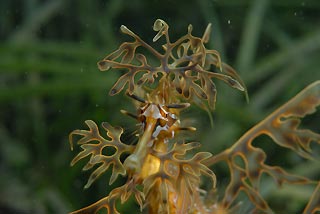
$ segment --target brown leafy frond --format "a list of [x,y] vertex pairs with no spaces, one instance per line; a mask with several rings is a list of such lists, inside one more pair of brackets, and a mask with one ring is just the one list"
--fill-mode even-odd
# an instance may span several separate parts
[[[270,210],[266,202],[261,196],[259,192],[259,183],[261,175],[264,172],[272,176],[279,185],[284,182],[291,183],[310,183],[311,181],[307,178],[291,174],[280,167],[267,165],[265,162],[266,156],[265,152],[261,149],[253,146],[252,141],[259,136],[263,134],[267,135],[273,139],[279,145],[291,149],[299,155],[308,159],[313,159],[315,156],[310,147],[310,143],[313,142],[320,144],[320,134],[306,129],[299,129],[300,119],[307,115],[315,112],[316,107],[320,105],[320,80],[310,85],[297,95],[247,132],[230,148],[212,157],[204,163],[208,166],[221,161],[226,161],[229,165],[231,176],[231,180],[227,188],[223,201],[224,207],[229,207],[232,203],[240,190],[244,190],[247,194],[252,202],[256,205],[259,210],[263,210],[269,212]],[[319,207],[319,194],[315,193],[308,207],[307,211]],[[238,156],[245,162],[244,167],[238,166],[235,160]],[[310,205],[314,203],[318,203],[318,206]]]
[[[180,93],[186,99],[199,103],[198,97],[203,101],[207,101],[212,110],[216,99],[216,89],[214,84],[212,78],[220,79],[235,88],[241,91],[246,91],[245,87],[240,78],[232,68],[222,63],[218,52],[214,50],[209,50],[203,45],[208,42],[211,24],[209,24],[202,38],[196,37],[192,35],[192,26],[189,25],[187,34],[171,44],[168,31],[169,27],[162,19],[156,19],[153,29],[158,32],[153,40],[155,42],[164,35],[166,43],[163,45],[164,55],[157,51],[126,27],[121,25],[121,31],[134,39],[133,42],[123,42],[118,49],[104,58],[104,59],[98,62],[98,66],[101,71],[108,70],[111,68],[124,70],[127,72],[121,76],[111,89],[110,95],[116,94],[123,90],[128,83],[128,93],[133,94],[137,87],[147,83],[153,83],[158,77],[160,72],[162,78],[167,78],[170,82],[170,86]],[[148,64],[146,56],[136,51],[139,46],[145,49],[158,60],[160,66],[156,67]],[[219,74],[212,70],[213,65],[225,74]],[[143,74],[137,78],[138,72]]]
[[[76,130],[70,133],[69,138],[70,144],[73,149],[73,136],[78,135],[83,136],[77,142],[83,150],[70,162],[72,166],[77,162],[85,157],[90,156],[88,163],[83,167],[83,170],[89,170],[94,166],[100,164],[98,168],[91,174],[89,179],[84,188],[87,188],[101,175],[113,164],[112,173],[109,184],[112,184],[116,179],[119,174],[124,175],[127,173],[120,160],[121,154],[126,152],[128,153],[133,151],[134,147],[130,145],[127,145],[121,142],[120,137],[124,129],[117,127],[113,127],[107,123],[103,123],[102,126],[107,133],[107,136],[111,139],[108,140],[101,136],[97,126],[94,121],[88,120],[85,122],[89,128],[89,130]],[[108,149],[108,147],[112,147],[116,150],[114,154],[108,155],[103,153],[104,148]]]
[[309,202],[304,211],[303,214],[316,214],[317,211],[320,211],[320,181],[319,181],[317,186],[314,191],[309,201]]
[[114,189],[110,192],[108,196],[107,196],[95,203],[91,205],[76,211],[69,213],[72,214],[95,214],[99,212],[100,210],[105,209],[107,210],[107,214],[121,214],[117,211],[116,207],[116,204],[117,200],[121,199],[121,203],[123,203],[128,200],[128,199],[132,194],[133,193],[136,200],[140,206],[141,211],[142,210],[144,198],[144,194],[136,188],[136,184],[133,179],[132,179],[122,186]]

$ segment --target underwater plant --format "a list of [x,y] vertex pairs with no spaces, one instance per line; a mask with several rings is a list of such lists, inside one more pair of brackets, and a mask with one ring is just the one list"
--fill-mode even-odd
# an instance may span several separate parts
[[[166,40],[160,52],[152,47],[125,26],[121,26],[121,32],[133,38],[133,42],[123,42],[118,49],[97,63],[101,71],[118,69],[123,72],[110,91],[111,96],[125,90],[126,95],[133,99],[136,106],[136,114],[123,110],[121,112],[135,119],[139,125],[136,145],[122,141],[121,137],[124,130],[120,127],[115,127],[106,122],[102,122],[102,132],[92,120],[85,121],[89,130],[75,130],[70,133],[69,138],[72,150],[77,135],[76,143],[83,149],[71,162],[72,166],[82,159],[89,156],[89,160],[82,170],[95,169],[91,174],[85,188],[89,188],[92,183],[110,168],[113,168],[109,183],[113,184],[119,174],[128,178],[125,184],[112,190],[108,195],[95,203],[72,213],[76,214],[87,213],[97,213],[102,210],[107,210],[107,213],[119,213],[116,207],[119,200],[123,204],[133,195],[141,210],[151,213],[236,213],[237,206],[236,201],[240,191],[244,191],[255,208],[251,213],[274,213],[260,192],[260,182],[262,174],[269,174],[279,185],[283,183],[304,184],[313,184],[317,185],[304,211],[305,214],[320,212],[320,182],[299,175],[291,174],[278,166],[272,166],[265,163],[266,154],[262,149],[252,145],[252,141],[260,135],[267,135],[279,146],[290,149],[303,158],[316,160],[317,156],[310,146],[312,142],[320,143],[320,134],[307,129],[299,129],[300,119],[314,112],[320,104],[320,81],[314,82],[272,114],[249,130],[235,143],[229,148],[215,155],[208,152],[190,152],[202,145],[197,142],[186,142],[181,132],[196,132],[194,127],[186,126],[180,112],[194,104],[206,110],[214,110],[217,91],[213,80],[217,79],[246,94],[246,87],[234,69],[221,61],[219,53],[215,50],[206,49],[205,45],[209,40],[211,29],[210,23],[201,38],[192,35],[192,26],[189,25],[187,34],[173,42],[169,39],[169,27],[163,20],[157,19],[152,27],[157,33],[153,39],[154,43],[160,39]],[[208,176],[212,183],[210,191],[215,192],[217,179],[214,173],[209,167],[221,161],[227,162],[230,172],[230,181],[222,197],[216,200],[206,200],[210,197],[201,187],[201,175]],[[243,165],[237,164],[239,158],[243,161]]]

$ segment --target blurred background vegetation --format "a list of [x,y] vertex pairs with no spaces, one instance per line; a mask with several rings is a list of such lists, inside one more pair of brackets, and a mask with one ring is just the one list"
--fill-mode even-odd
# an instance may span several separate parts
[[[70,152],[68,135],[72,130],[85,127],[84,120],[91,119],[97,122],[108,121],[113,125],[122,126],[127,132],[124,139],[129,143],[134,140],[135,121],[120,114],[119,109],[134,111],[130,101],[122,95],[108,97],[108,91],[119,76],[119,72],[98,72],[96,62],[115,49],[123,41],[129,38],[125,35],[120,34],[119,28],[122,23],[151,44],[154,33],[152,29],[153,22],[159,17],[169,24],[172,38],[177,38],[186,33],[188,24],[194,25],[194,35],[201,36],[208,23],[213,23],[213,32],[208,47],[219,50],[224,61],[236,68],[248,87],[250,102],[246,103],[243,94],[217,82],[218,94],[216,109],[213,114],[214,124],[211,128],[207,113],[194,107],[186,111],[182,117],[192,119],[199,132],[192,139],[203,143],[202,150],[210,151],[214,154],[230,146],[249,128],[262,119],[313,81],[320,79],[320,0],[257,0],[253,1],[239,0],[202,0],[196,1],[174,0],[104,0],[90,1],[62,0],[1,0],[0,11],[0,144],[0,213],[65,213],[91,204],[104,196],[122,181],[110,187],[108,185],[108,175],[102,176],[89,190],[82,190],[91,172],[81,172],[81,163],[71,168],[69,163],[77,151]],[[280,191],[266,178],[262,187],[265,196],[277,213],[299,213],[308,199],[314,186],[286,186]],[[267,137],[257,138],[257,143],[266,150],[269,156],[269,163],[285,166],[292,172],[306,175],[314,179],[320,179],[320,170],[318,165],[309,161],[304,161],[292,152],[278,147]],[[218,177],[218,186],[222,189],[226,185],[228,172],[227,167],[218,165],[213,167]],[[319,113],[305,119],[305,126],[319,132]],[[121,208],[126,213],[137,207],[132,201]]]

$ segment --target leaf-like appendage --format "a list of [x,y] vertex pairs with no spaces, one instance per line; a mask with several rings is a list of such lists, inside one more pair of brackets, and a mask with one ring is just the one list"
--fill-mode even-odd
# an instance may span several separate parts
[[319,181],[317,186],[314,191],[309,201],[309,202],[304,211],[304,214],[314,214],[318,211],[320,211],[320,181]]
[[[186,213],[191,209],[195,209],[194,205],[201,206],[201,202],[197,200],[199,194],[200,176],[203,174],[208,176],[212,179],[213,187],[215,186],[216,180],[215,174],[206,166],[202,162],[212,156],[209,152],[202,152],[196,153],[191,159],[183,159],[184,155],[187,151],[199,146],[199,143],[184,143],[180,144],[176,143],[170,151],[166,152],[162,152],[152,151],[150,155],[160,159],[160,166],[158,172],[147,177],[143,182],[144,188],[143,192],[148,200],[151,210],[162,211],[166,213]],[[175,204],[171,202],[175,200]]]
[[[204,163],[208,166],[221,161],[226,161],[230,169],[231,176],[231,180],[226,190],[223,202],[224,207],[229,207],[235,199],[240,190],[244,190],[250,199],[256,206],[258,210],[262,210],[266,212],[272,212],[267,203],[262,197],[259,192],[259,183],[262,173],[266,173],[272,176],[279,185],[284,182],[291,183],[301,183],[303,184],[312,182],[308,178],[291,174],[280,167],[276,166],[270,166],[265,163],[266,155],[263,150],[252,145],[252,141],[259,136],[263,134],[270,136],[278,145],[291,149],[299,155],[308,159],[314,159],[315,155],[310,148],[310,143],[313,142],[320,144],[320,134],[306,129],[299,129],[300,119],[307,115],[315,112],[316,107],[320,105],[320,80],[310,85],[297,95],[247,132],[230,148],[214,156]],[[310,201],[305,213],[313,213],[313,210],[319,209],[319,193],[316,191]],[[236,164],[236,157],[240,157],[244,163],[244,168]],[[319,190],[319,186],[316,188]]]
[[[202,106],[199,100],[208,102],[210,108],[213,110],[216,98],[216,89],[214,84],[212,78],[220,79],[235,88],[242,91],[246,91],[245,86],[235,71],[229,66],[221,62],[220,56],[218,52],[214,50],[209,50],[205,48],[204,44],[208,42],[211,24],[209,24],[202,38],[195,37],[191,34],[192,30],[192,25],[188,26],[188,33],[173,43],[170,42],[168,31],[169,27],[163,20],[157,19],[154,24],[154,30],[158,32],[153,41],[157,41],[160,37],[165,36],[166,43],[162,46],[164,50],[164,54],[162,54],[143,41],[141,38],[124,26],[121,26],[121,31],[126,34],[134,38],[134,42],[123,42],[118,49],[104,58],[98,64],[99,69],[103,71],[112,68],[125,70],[126,72],[119,78],[110,91],[110,95],[114,95],[122,91],[128,83],[128,93],[133,94],[137,87],[147,83],[153,83],[158,76],[168,81],[168,90],[176,89],[184,98]],[[142,47],[148,51],[158,61],[160,65],[156,67],[148,64],[146,57],[142,54],[137,52],[137,47]],[[212,66],[216,67],[225,74],[221,74],[211,70]],[[143,75],[136,75],[141,72]]]
[[[71,145],[71,149],[73,149],[73,136],[78,135],[83,136],[77,142],[83,150],[72,160],[71,164],[72,166],[77,162],[85,157],[90,156],[90,160],[88,162],[83,168],[83,170],[89,170],[94,166],[100,164],[100,166],[91,174],[89,179],[84,188],[87,188],[101,175],[108,169],[111,164],[113,164],[112,173],[109,184],[112,184],[116,179],[119,174],[124,175],[127,173],[120,160],[121,153],[129,153],[133,151],[134,147],[135,146],[127,145],[121,142],[120,137],[123,131],[123,129],[119,127],[113,127],[107,123],[103,123],[102,126],[107,133],[107,136],[112,140],[107,140],[100,135],[97,125],[92,120],[88,120],[84,122],[89,126],[89,130],[75,130],[69,134],[69,140]],[[103,150],[109,147],[113,147],[115,151],[114,154],[104,154]]]
[[140,206],[140,210],[142,210],[143,206],[143,202],[145,198],[143,193],[136,188],[137,184],[133,180],[129,180],[127,183],[120,187],[114,189],[110,192],[108,196],[107,196],[95,203],[91,205],[76,211],[69,213],[72,214],[95,214],[99,212],[101,210],[105,208],[107,210],[107,214],[121,214],[117,211],[116,207],[116,204],[117,200],[121,199],[121,203],[123,203],[128,200],[132,193],[134,194],[136,200]]
[[157,41],[162,35],[166,35],[168,39],[168,30],[169,26],[164,21],[160,19],[157,19],[154,23],[153,29],[154,31],[158,31],[157,35],[153,38],[153,42]]

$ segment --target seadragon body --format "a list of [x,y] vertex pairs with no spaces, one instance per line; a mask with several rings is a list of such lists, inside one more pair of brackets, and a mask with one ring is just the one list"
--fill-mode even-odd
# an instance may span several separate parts
[[[158,32],[153,41],[165,38],[162,52],[157,51],[126,27],[121,25],[121,31],[135,40],[131,42],[124,42],[117,50],[110,54],[98,63],[99,70],[119,69],[125,71],[114,85],[110,91],[110,95],[115,95],[122,91],[127,85],[126,94],[134,100],[137,111],[133,113],[122,110],[123,113],[134,118],[140,126],[137,137],[139,141],[134,145],[120,140],[124,129],[118,127],[114,127],[107,123],[102,123],[102,127],[109,138],[103,137],[95,123],[90,120],[85,121],[90,130],[76,130],[70,133],[70,141],[72,149],[75,135],[82,136],[77,142],[83,150],[72,160],[71,165],[88,156],[89,160],[83,169],[88,170],[94,167],[98,166],[91,175],[85,187],[89,187],[99,176],[112,166],[111,184],[117,179],[118,175],[126,176],[127,181],[124,185],[114,189],[103,199],[72,214],[89,213],[97,213],[105,208],[108,213],[118,213],[116,206],[117,201],[126,202],[130,196],[134,197],[141,209],[149,213],[215,213],[219,214],[232,213],[233,203],[239,191],[244,190],[257,209],[264,213],[272,213],[271,209],[259,193],[259,180],[261,173],[265,172],[274,177],[278,183],[315,183],[307,178],[289,174],[279,167],[268,166],[264,163],[265,154],[262,150],[252,146],[251,141],[260,134],[267,134],[280,145],[292,149],[305,158],[311,158],[312,152],[309,145],[311,141],[320,142],[320,135],[314,132],[297,130],[298,118],[313,112],[316,106],[320,105],[320,81],[316,82],[303,91],[301,95],[263,121],[247,133],[230,148],[214,156],[207,152],[200,152],[190,155],[190,151],[201,146],[196,142],[186,142],[179,136],[181,132],[191,132],[196,130],[192,127],[185,126],[180,116],[181,111],[193,104],[205,109],[214,109],[217,91],[213,79],[221,80],[232,87],[245,92],[246,88],[236,72],[229,66],[221,62],[218,51],[206,49],[205,44],[209,39],[211,25],[209,24],[201,38],[192,35],[192,26],[188,26],[188,32],[175,42],[171,42],[168,33],[169,26],[163,21],[159,19],[154,22],[154,30]],[[200,189],[201,176],[206,175],[211,179],[213,192],[216,187],[216,176],[209,167],[220,161],[226,161],[230,167],[231,180],[222,201],[204,200],[204,191]],[[320,195],[318,186],[304,213],[314,213],[320,209],[319,201]],[[243,169],[234,162],[234,156],[240,156],[247,165]],[[113,146],[115,150],[114,154],[104,154],[103,150]],[[159,62],[156,66],[149,64],[149,57]],[[138,53],[140,48],[147,50],[149,55]],[[281,117],[289,118],[289,123],[285,125]],[[126,158],[122,161],[122,154],[127,154]],[[301,136],[296,144],[297,136]],[[290,119],[293,113],[294,119]]]

